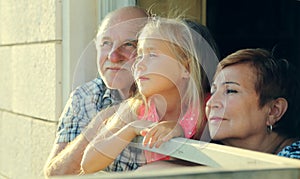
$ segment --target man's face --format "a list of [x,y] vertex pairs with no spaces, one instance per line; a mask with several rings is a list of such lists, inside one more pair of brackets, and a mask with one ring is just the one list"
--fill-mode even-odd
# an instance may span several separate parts
[[141,25],[140,20],[129,20],[117,23],[111,19],[107,21],[102,29],[101,33],[98,34],[96,43],[97,47],[98,70],[103,80],[107,86],[112,89],[118,89],[120,90],[125,89],[129,89],[133,83],[133,77],[131,72],[131,68],[136,56],[137,37],[137,33],[140,29]]

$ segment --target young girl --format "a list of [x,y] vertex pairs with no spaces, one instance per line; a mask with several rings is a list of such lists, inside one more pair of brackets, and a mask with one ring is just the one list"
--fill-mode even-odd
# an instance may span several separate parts
[[[164,19],[152,18],[146,25],[141,32],[138,40],[137,57],[133,70],[134,77],[139,91],[136,97],[130,99],[123,103],[117,112],[106,122],[106,130],[110,130],[115,132],[110,136],[103,136],[101,131],[90,143],[84,153],[83,159],[81,164],[83,173],[89,173],[102,170],[118,157],[120,153],[129,152],[129,156],[133,156],[140,159],[135,161],[141,165],[159,160],[168,160],[170,157],[145,151],[142,153],[136,151],[128,150],[127,146],[136,136],[140,135],[144,136],[143,144],[146,145],[158,147],[164,142],[174,137],[183,136],[187,138],[199,138],[202,132],[205,123],[203,111],[205,98],[209,84],[204,72],[209,70],[214,71],[214,69],[203,69],[200,65],[205,64],[205,60],[216,59],[216,55],[207,43],[200,35],[189,28],[184,22],[173,19]],[[120,127],[118,129],[110,128],[110,123]],[[145,156],[146,160],[141,159]]]

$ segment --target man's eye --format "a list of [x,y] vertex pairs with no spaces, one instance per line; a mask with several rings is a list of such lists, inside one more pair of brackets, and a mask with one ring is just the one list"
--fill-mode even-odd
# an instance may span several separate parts
[[136,48],[137,44],[137,42],[135,41],[129,41],[122,44],[123,49],[124,48],[128,48],[126,49],[131,48]]
[[126,42],[128,43],[123,44],[123,46],[132,47],[132,46],[135,47],[135,44],[130,42]]
[[101,48],[102,47],[107,46],[111,46],[112,44],[112,42],[108,41],[104,41],[100,43]]

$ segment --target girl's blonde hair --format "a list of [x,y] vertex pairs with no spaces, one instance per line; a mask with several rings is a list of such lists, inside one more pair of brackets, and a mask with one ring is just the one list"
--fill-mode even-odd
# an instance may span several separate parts
[[[197,109],[199,116],[197,129],[198,127],[198,134],[195,135],[196,138],[199,138],[202,132],[204,124],[204,116],[205,94],[208,93],[209,85],[206,74],[202,65],[205,59],[205,58],[209,56],[207,53],[212,53],[212,56],[216,57],[215,54],[206,41],[202,37],[199,33],[192,30],[183,20],[177,19],[168,19],[155,17],[151,17],[145,26],[142,30],[142,32],[147,31],[145,32],[150,33],[155,32],[155,34],[159,34],[160,40],[168,42],[168,46],[182,66],[188,71],[189,75],[189,79],[185,91],[181,95],[181,101],[183,105],[188,107],[185,109]],[[182,116],[184,115],[186,111],[183,111]],[[143,102],[147,106],[144,99]],[[141,99],[142,95],[138,97]],[[141,100],[138,101],[141,103]]]

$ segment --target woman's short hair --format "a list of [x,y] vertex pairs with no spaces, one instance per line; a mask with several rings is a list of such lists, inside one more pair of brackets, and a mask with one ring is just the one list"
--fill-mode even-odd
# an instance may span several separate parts
[[216,74],[226,67],[238,64],[248,64],[252,67],[256,77],[255,88],[256,93],[259,95],[259,107],[262,107],[274,99],[281,98],[285,98],[288,103],[288,109],[280,120],[273,126],[273,130],[285,136],[292,137],[299,137],[300,131],[300,122],[298,115],[299,107],[300,106],[296,104],[300,101],[299,94],[299,82],[295,74],[295,69],[293,65],[289,63],[286,59],[275,59],[269,51],[262,49],[243,49],[231,54],[222,60],[219,64],[217,68]]

